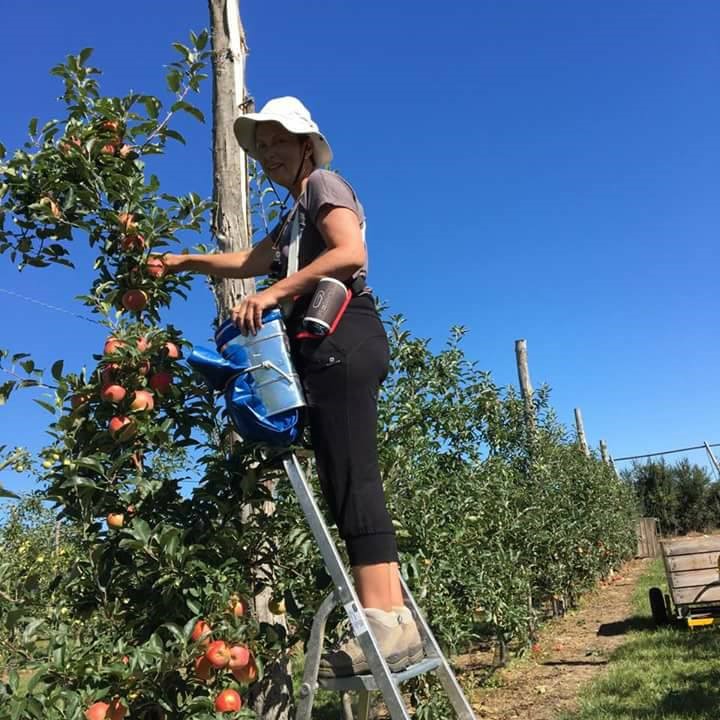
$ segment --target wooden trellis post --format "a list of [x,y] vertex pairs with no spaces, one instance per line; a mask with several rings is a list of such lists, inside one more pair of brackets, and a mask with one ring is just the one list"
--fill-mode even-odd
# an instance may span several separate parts
[[590,457],[590,453],[586,438],[581,410],[580,408],[575,408],[574,411],[578,439],[581,449],[586,457]]
[[[238,0],[209,0],[212,38],[213,90],[213,199],[216,204],[211,227],[220,252],[234,252],[249,249],[252,244],[251,211],[249,197],[249,181],[246,155],[235,138],[233,126],[238,115],[252,111],[252,101],[248,99],[245,86],[245,67],[248,48],[239,12]],[[292,693],[292,681],[287,657],[267,667],[264,679],[252,686],[250,701],[257,716],[267,720],[288,720]],[[219,321],[229,317],[232,309],[247,295],[255,292],[255,279],[210,278],[209,282],[214,294]],[[276,616],[268,609],[273,588],[265,587],[253,597],[257,619],[262,622],[285,624],[284,616]],[[260,582],[267,573],[267,566],[262,564],[254,570]],[[274,503],[265,502],[261,511],[270,514],[274,511]],[[246,518],[254,509],[248,506],[242,510]],[[231,442],[235,442],[238,436],[233,432]]]
[[535,409],[533,399],[533,390],[530,378],[528,363],[527,348],[527,342],[523,339],[515,340],[515,347],[519,381],[522,395],[525,404],[526,420],[529,432],[532,438],[536,429],[536,424]]

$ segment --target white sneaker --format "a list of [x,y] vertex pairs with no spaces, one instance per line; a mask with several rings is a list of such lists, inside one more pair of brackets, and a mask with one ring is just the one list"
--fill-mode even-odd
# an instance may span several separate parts
[[393,606],[392,610],[397,614],[398,621],[402,629],[402,643],[406,650],[409,664],[411,665],[420,662],[424,656],[424,649],[417,625],[411,611],[406,605],[401,606]]
[[[373,608],[365,608],[364,611],[371,629],[379,646],[380,651],[392,672],[398,672],[409,666],[403,629],[395,612],[387,612]],[[319,670],[319,677],[327,678],[366,674],[371,672],[368,664],[357,640],[353,638],[340,646],[338,650],[324,654],[321,658]]]

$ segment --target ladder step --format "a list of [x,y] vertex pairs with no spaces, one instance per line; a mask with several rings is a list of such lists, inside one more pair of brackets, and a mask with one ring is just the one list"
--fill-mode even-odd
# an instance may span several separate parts
[[[378,690],[375,678],[370,674],[336,678],[318,678],[318,687],[329,690],[342,691],[364,690],[373,691]],[[413,665],[400,672],[390,674],[395,684],[399,684],[409,679],[432,671],[438,668],[442,662],[440,658],[427,658]]]

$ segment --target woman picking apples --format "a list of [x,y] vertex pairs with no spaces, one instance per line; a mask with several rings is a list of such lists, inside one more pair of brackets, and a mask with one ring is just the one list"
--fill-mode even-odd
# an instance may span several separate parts
[[[383,654],[392,670],[397,671],[422,658],[422,643],[410,611],[405,607],[399,579],[396,537],[386,505],[378,463],[376,437],[378,389],[388,373],[389,354],[387,337],[364,279],[367,274],[367,251],[363,236],[365,215],[354,189],[339,175],[322,169],[332,158],[331,148],[302,103],[292,96],[270,100],[260,112],[238,117],[234,129],[240,145],[261,164],[268,179],[285,187],[295,200],[294,208],[283,216],[275,229],[250,250],[224,254],[162,255],[162,261],[167,272],[189,271],[222,277],[242,278],[269,275],[277,280],[271,287],[242,300],[231,315],[243,334],[254,333],[262,326],[262,311],[279,306],[283,307],[295,365],[307,395],[310,429],[322,489],[348,551],[357,592]],[[352,290],[352,296],[333,333],[321,338],[297,339],[302,319],[320,279],[330,277],[340,281]],[[355,639],[322,657],[321,675],[327,677],[366,673],[370,670]],[[288,260],[295,250],[297,261]]]

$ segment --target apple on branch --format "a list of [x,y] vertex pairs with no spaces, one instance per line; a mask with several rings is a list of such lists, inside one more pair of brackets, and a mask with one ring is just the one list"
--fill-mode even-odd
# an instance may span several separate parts
[[116,404],[121,402],[126,397],[126,389],[120,385],[116,384],[110,384],[102,386],[100,393],[102,401],[111,402]]
[[226,667],[230,661],[230,651],[224,640],[218,640],[210,643],[205,653],[205,657],[212,666],[218,669]]
[[216,697],[214,705],[216,711],[224,713],[227,712],[238,712],[242,707],[242,699],[238,692],[233,689],[225,689]]
[[161,371],[151,375],[148,383],[151,388],[159,394],[162,395],[166,394],[170,389],[172,385],[172,377],[169,372]]
[[111,434],[116,441],[125,441],[130,439],[135,435],[137,428],[135,421],[131,418],[124,416],[113,416],[109,423],[109,430]]
[[144,290],[133,289],[125,292],[122,297],[121,302],[124,308],[129,311],[136,312],[140,312],[146,307],[148,300],[148,295]]
[[154,400],[151,392],[144,390],[138,390],[134,392],[130,407],[134,411],[149,411],[154,409]]
[[115,529],[119,529],[123,527],[125,522],[125,518],[124,513],[108,513],[106,520],[108,527]]

